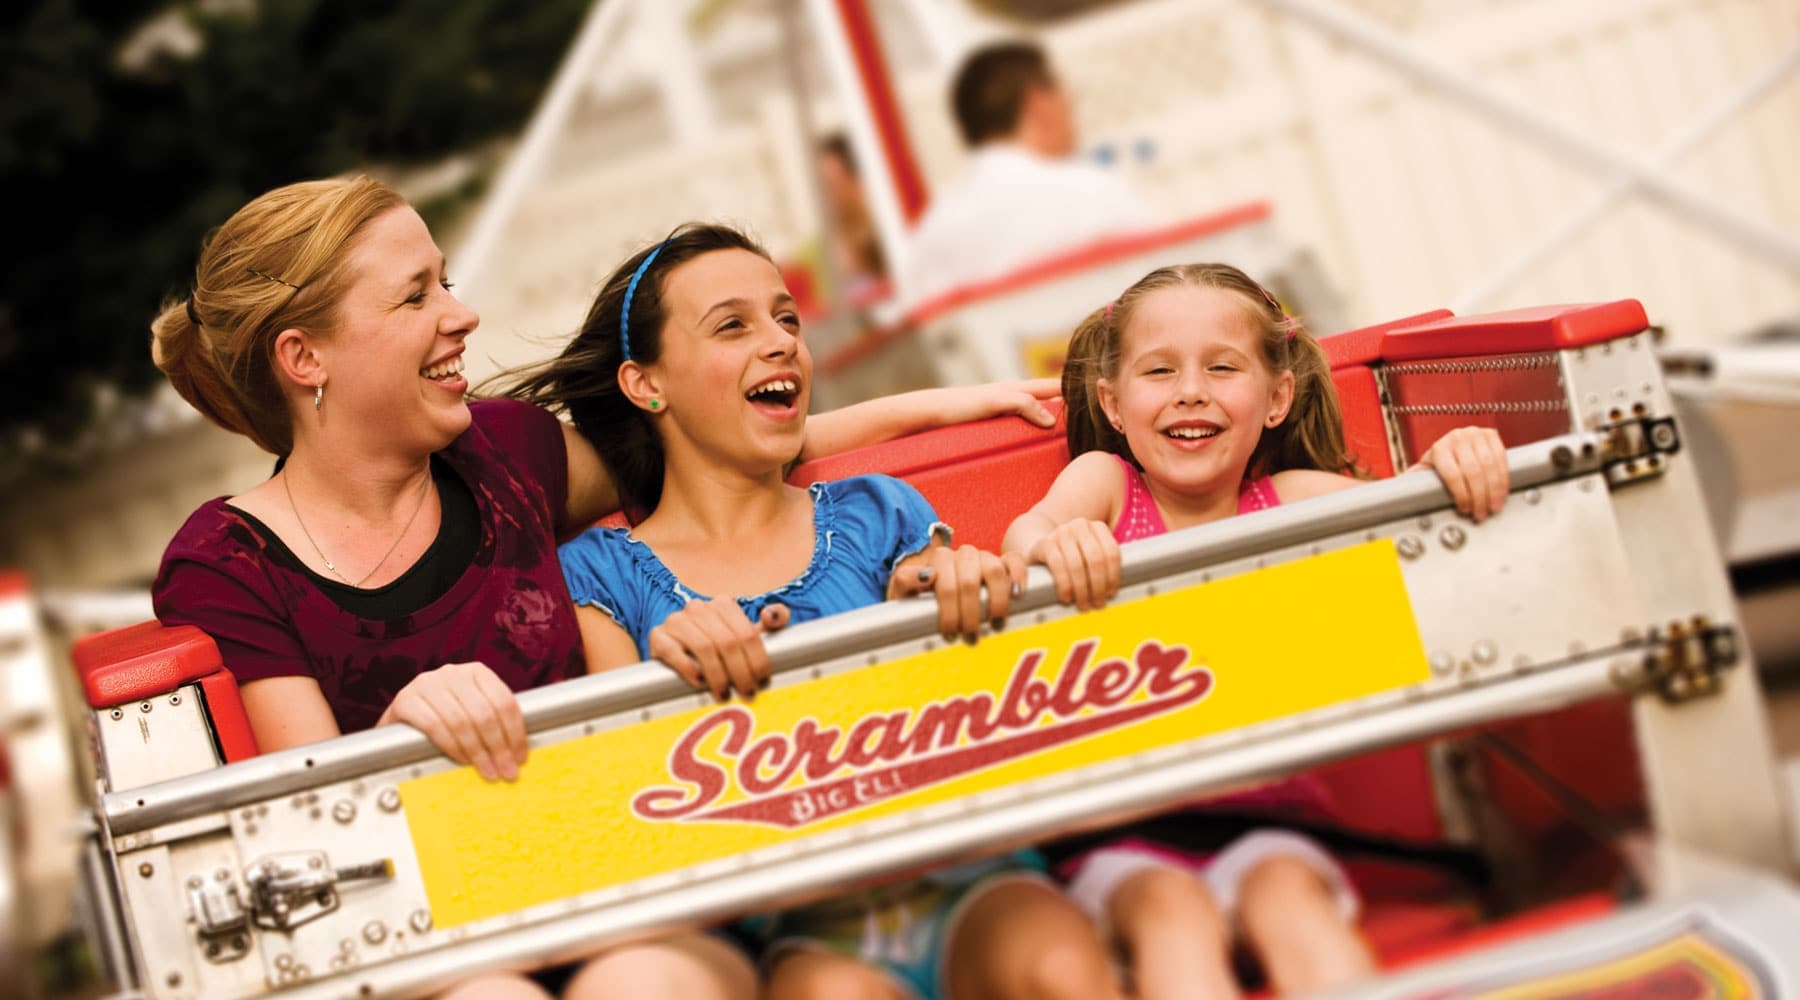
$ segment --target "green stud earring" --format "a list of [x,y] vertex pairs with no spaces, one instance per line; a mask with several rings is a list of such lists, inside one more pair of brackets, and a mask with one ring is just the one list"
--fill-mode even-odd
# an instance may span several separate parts
[[648,401],[648,405],[651,410],[658,410],[660,407],[660,400],[653,398]]

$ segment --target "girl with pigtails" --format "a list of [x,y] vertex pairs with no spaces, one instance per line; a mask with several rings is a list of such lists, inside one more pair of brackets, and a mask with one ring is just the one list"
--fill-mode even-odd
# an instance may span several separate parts
[[[1120,586],[1120,543],[1330,493],[1357,484],[1327,359],[1319,343],[1262,285],[1228,264],[1194,264],[1157,269],[1084,319],[1072,336],[1062,382],[1072,459],[1042,500],[1010,525],[1003,549],[1049,568],[1062,599],[1085,609],[1103,604]],[[1128,958],[1137,996],[1148,999],[1240,996],[1230,958],[1241,936],[1278,994],[1309,993],[1350,982],[1372,970],[1372,960],[1353,927],[1358,901],[1343,871],[1318,843],[1293,831],[1256,827],[1199,856],[1145,839],[1122,839],[1076,859],[1067,869],[1071,892]],[[1478,520],[1499,512],[1508,488],[1504,448],[1494,430],[1470,427],[1446,434],[1413,467],[1435,469],[1461,512]],[[1229,803],[1252,812],[1317,812],[1326,806],[1323,787],[1302,777],[1233,796]]]

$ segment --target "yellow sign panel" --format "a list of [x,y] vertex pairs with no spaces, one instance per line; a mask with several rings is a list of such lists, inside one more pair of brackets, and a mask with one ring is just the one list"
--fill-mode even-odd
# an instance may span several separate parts
[[1392,543],[1383,540],[989,637],[764,692],[754,700],[699,708],[536,749],[516,784],[483,782],[471,767],[404,782],[400,789],[435,923],[447,927],[740,854],[780,843],[1423,681],[1430,676]]
[[[1702,933],[1688,931],[1633,953],[1590,963],[1555,974],[1537,976],[1508,985],[1485,988],[1477,986],[1429,993],[1430,1000],[1614,1000],[1649,997],[1665,1000],[1759,1000],[1769,995],[1766,985],[1753,968],[1738,955],[1706,938]],[[1554,953],[1545,956],[1546,965],[1558,959]]]

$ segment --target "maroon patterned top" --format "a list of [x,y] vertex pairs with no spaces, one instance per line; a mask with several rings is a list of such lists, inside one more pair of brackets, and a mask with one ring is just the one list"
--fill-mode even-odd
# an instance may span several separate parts
[[481,661],[516,692],[576,676],[585,670],[579,632],[555,552],[566,514],[567,456],[558,420],[546,412],[521,402],[500,400],[472,403],[473,425],[438,456],[467,484],[476,501],[481,532],[472,561],[447,591],[415,613],[391,619],[362,618],[339,607],[284,545],[265,536],[258,523],[220,498],[206,503],[189,518],[167,548],[153,590],[154,608],[162,623],[196,625],[216,640],[225,664],[242,684],[280,675],[316,678],[344,733],[372,727],[400,689],[421,672],[452,662]]

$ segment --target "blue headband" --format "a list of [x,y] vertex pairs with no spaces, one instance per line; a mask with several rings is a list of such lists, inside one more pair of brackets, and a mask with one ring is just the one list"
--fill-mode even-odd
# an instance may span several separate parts
[[665,240],[651,251],[638,266],[629,282],[622,307],[620,325],[620,337],[624,361],[632,361],[632,355],[629,336],[629,317],[631,304],[638,286],[645,273],[664,247],[669,243]]

